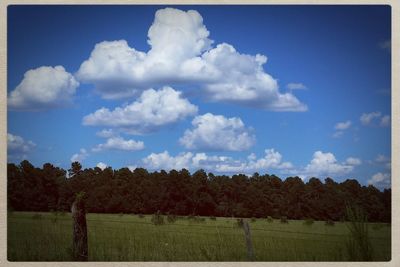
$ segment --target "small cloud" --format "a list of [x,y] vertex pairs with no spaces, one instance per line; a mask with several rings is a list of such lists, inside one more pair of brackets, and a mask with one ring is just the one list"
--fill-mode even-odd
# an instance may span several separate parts
[[80,163],[86,159],[89,155],[87,151],[85,150],[87,149],[81,148],[79,153],[74,154],[71,158],[71,162],[80,162]]
[[26,158],[28,153],[30,153],[36,146],[36,144],[31,141],[27,141],[22,138],[22,137],[8,133],[7,134],[7,151],[8,157],[16,158],[20,159],[22,158]]
[[375,161],[378,163],[382,163],[389,162],[390,160],[390,158],[384,155],[380,154],[375,158]]
[[103,170],[108,167],[107,164],[103,163],[104,162],[99,162],[96,166],[102,170]]
[[305,84],[300,83],[290,83],[286,85],[287,89],[292,90],[304,90],[308,88],[304,85]]
[[384,155],[380,154],[379,154],[372,163],[374,163],[374,162],[380,165],[383,165],[385,169],[389,169],[390,171],[391,167],[391,158],[388,157]]
[[332,136],[332,137],[337,138],[341,137],[344,133],[343,131],[336,131]]
[[363,113],[360,118],[361,123],[364,125],[371,125],[374,119],[379,118],[381,116],[381,112],[373,112],[369,113]]
[[[387,115],[382,116],[382,113],[378,111],[374,112],[368,113],[363,113],[361,117],[360,118],[361,123],[365,126],[377,126],[386,127],[390,126],[390,117],[391,116]],[[379,120],[379,124],[378,122]]]
[[350,128],[350,127],[352,123],[350,120],[345,121],[347,122],[340,122],[336,124],[334,128],[337,130],[345,130],[349,128]]
[[368,180],[368,184],[371,184],[380,189],[389,188],[390,188],[391,184],[391,177],[390,173],[383,173],[379,172],[375,174]]
[[361,164],[361,161],[359,159],[350,157],[343,163],[338,162],[336,158],[333,153],[328,152],[316,151],[314,154],[312,159],[308,165],[302,170],[296,171],[300,174],[302,174],[306,177],[318,177],[326,175],[327,176],[335,175],[338,176],[350,173],[354,168],[357,165]]
[[128,165],[127,168],[132,172],[138,167],[135,165]]
[[141,141],[137,141],[130,139],[131,140],[126,140],[121,137],[112,137],[108,139],[107,139],[106,143],[97,145],[97,146],[92,149],[93,152],[99,152],[107,150],[117,150],[130,151],[134,151],[143,150],[145,146],[143,145],[145,144]]
[[390,126],[391,120],[389,115],[386,115],[382,117],[380,122],[380,126],[382,127],[386,127]]
[[189,149],[215,151],[241,151],[249,149],[255,142],[255,136],[252,134],[250,129],[245,127],[245,126],[241,119],[236,117],[231,118],[227,118],[221,115],[215,115],[208,113],[203,115],[195,117],[192,122],[193,129],[185,131],[184,136],[180,138],[180,144]]
[[9,108],[13,110],[44,110],[52,108],[57,108],[65,106],[72,102],[72,98],[79,84],[75,79],[73,75],[65,71],[63,66],[50,67],[48,66],[43,66],[36,69],[28,70],[24,75],[24,77],[20,84],[12,91],[10,93],[7,100]]
[[104,138],[108,138],[116,136],[118,134],[112,129],[104,129],[96,133],[97,136]]
[[362,161],[358,158],[350,157],[346,159],[346,163],[349,165],[356,166],[361,165]]

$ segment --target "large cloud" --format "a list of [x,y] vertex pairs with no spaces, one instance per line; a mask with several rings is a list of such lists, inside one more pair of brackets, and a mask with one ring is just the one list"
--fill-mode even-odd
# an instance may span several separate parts
[[153,132],[164,126],[172,124],[189,116],[195,115],[198,109],[195,105],[191,104],[188,100],[181,97],[181,92],[177,91],[169,87],[165,87],[158,91],[151,89],[144,91],[138,99],[129,105],[122,107],[118,107],[111,111],[106,108],[102,108],[84,117],[83,122],[84,125],[113,127],[128,133],[135,134],[141,134]]
[[88,59],[82,63],[76,75],[81,81],[95,84],[98,92],[105,98],[120,98],[134,95],[139,91],[151,87],[158,87],[166,84],[170,85],[189,84],[203,89],[203,94],[208,100],[230,102],[276,111],[307,111],[307,106],[302,103],[291,93],[280,93],[277,82],[274,78],[262,69],[267,60],[265,56],[258,54],[253,56],[240,53],[230,44],[222,43],[212,49],[211,45],[213,41],[208,38],[209,34],[201,16],[197,11],[191,10],[187,12],[170,8],[157,10],[153,23],[148,32],[148,42],[151,48],[148,52],[139,51],[129,46],[125,40],[111,41],[105,41],[97,44]]
[[263,156],[258,158],[254,153],[250,154],[246,159],[236,159],[226,156],[211,155],[204,153],[181,152],[175,156],[170,155],[167,150],[161,153],[153,153],[143,159],[140,165],[151,170],[161,170],[159,169],[169,170],[174,169],[178,170],[185,168],[194,171],[201,169],[215,173],[222,174],[237,174],[242,173],[247,174],[251,174],[255,172],[264,173],[272,173],[276,172],[282,175],[295,175],[302,178],[330,176],[339,177],[351,173],[355,167],[360,165],[362,162],[359,158],[351,157],[347,158],[344,162],[338,162],[332,153],[326,152],[316,151],[313,156],[312,160],[304,167],[295,167],[291,162],[283,161],[282,155],[274,149],[266,149]]
[[8,108],[16,110],[42,110],[50,108],[55,108],[64,106],[70,103],[73,96],[79,84],[71,74],[65,71],[64,67],[60,66],[53,67],[43,66],[36,69],[33,69],[26,72],[22,81],[8,96]]
[[241,119],[236,117],[230,118],[225,118],[224,116],[207,113],[207,114],[195,117],[192,122],[194,128],[191,130],[186,130],[183,137],[180,139],[180,143],[187,149],[215,151],[241,151],[249,149],[255,142],[255,138],[249,129],[247,129]]
[[8,133],[7,134],[7,148],[8,156],[10,157],[21,158],[25,158],[27,155],[27,153],[31,152],[36,145],[36,144],[31,141],[27,141],[22,138],[22,137]]
[[256,154],[250,154],[247,160],[233,159],[235,158],[224,156],[213,156],[202,153],[182,152],[175,156],[171,156],[167,151],[160,153],[153,153],[142,160],[143,167],[153,170],[161,170],[159,169],[169,170],[174,169],[179,170],[183,168],[194,170],[202,169],[217,173],[226,173],[230,174],[243,173],[250,174],[254,172],[265,172],[274,169],[278,169],[280,170],[293,168],[292,164],[288,162],[282,162],[282,158],[281,154],[273,149],[266,149],[263,157],[257,159]]

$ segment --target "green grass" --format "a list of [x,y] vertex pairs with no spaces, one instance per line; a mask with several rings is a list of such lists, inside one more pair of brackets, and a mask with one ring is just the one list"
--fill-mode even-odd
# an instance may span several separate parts
[[[87,219],[88,229],[89,261],[247,261],[244,233],[238,226],[235,218],[217,218],[211,221],[207,216],[204,221],[194,220],[178,217],[174,223],[167,222],[163,225],[154,225],[151,221],[152,216],[146,215],[143,219],[136,215],[88,214]],[[289,220],[289,224],[284,224],[277,220],[270,222],[261,219],[254,221],[249,220],[255,255],[257,261],[345,261],[350,260],[346,248],[349,232],[346,223],[336,222],[334,226],[326,226],[324,221],[316,221],[311,225],[304,225],[304,221],[298,220]],[[67,213],[63,216],[55,213],[42,213],[14,212],[8,215],[8,260],[13,261],[71,261],[72,241],[72,223],[71,214]],[[391,225],[371,223],[369,233],[373,247],[372,261],[390,261],[391,249]]]

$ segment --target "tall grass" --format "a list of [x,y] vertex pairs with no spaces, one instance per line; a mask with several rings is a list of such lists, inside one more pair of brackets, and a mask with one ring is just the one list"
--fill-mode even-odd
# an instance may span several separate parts
[[346,217],[349,222],[346,224],[349,230],[350,234],[346,246],[350,262],[351,261],[371,261],[373,258],[373,249],[370,238],[369,231],[367,216],[360,207],[356,206],[346,206]]
[[[212,220],[183,219],[179,218],[173,223],[169,223],[166,215],[164,224],[154,225],[152,221],[152,215],[146,215],[141,218],[137,216],[120,216],[116,214],[87,214],[88,227],[89,261],[247,261],[246,245],[243,230],[237,226],[237,218],[219,218]],[[258,261],[348,261],[346,243],[349,232],[345,223],[337,222],[334,227],[326,226],[324,221],[315,221],[311,227],[306,225],[300,220],[290,220],[290,224],[282,223],[278,220],[269,223],[264,220],[258,220],[250,224],[254,253]],[[7,252],[9,261],[71,261],[72,229],[71,214],[67,213],[63,216],[57,216],[57,220],[53,222],[55,215],[50,213],[41,213],[15,212],[8,216],[8,241]],[[385,261],[390,259],[390,227],[382,227],[369,233],[374,248],[373,261]],[[41,214],[41,220],[31,218],[34,214]]]

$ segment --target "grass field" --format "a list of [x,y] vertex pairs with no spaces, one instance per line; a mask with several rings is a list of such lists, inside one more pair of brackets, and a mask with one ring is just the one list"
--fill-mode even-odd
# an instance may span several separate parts
[[[178,218],[175,222],[162,225],[154,225],[151,221],[151,216],[146,216],[142,218],[137,215],[101,214],[87,214],[88,227],[89,261],[246,261],[246,244],[243,230],[237,226],[237,221],[233,218],[217,218],[213,220],[207,217],[203,221]],[[337,222],[333,226],[325,225],[325,222],[317,221],[310,225],[306,225],[300,220],[295,221],[289,220],[287,224],[282,223],[278,220],[269,223],[266,219],[259,219],[255,221],[249,220],[256,261],[349,261],[346,244],[350,235],[345,223]],[[9,261],[71,261],[72,241],[72,223],[71,214],[15,212],[8,214],[8,245],[7,252]],[[378,224],[370,223],[369,228],[370,239],[373,247],[373,253],[372,260],[377,261],[389,261],[391,256],[391,227],[387,224]]]

